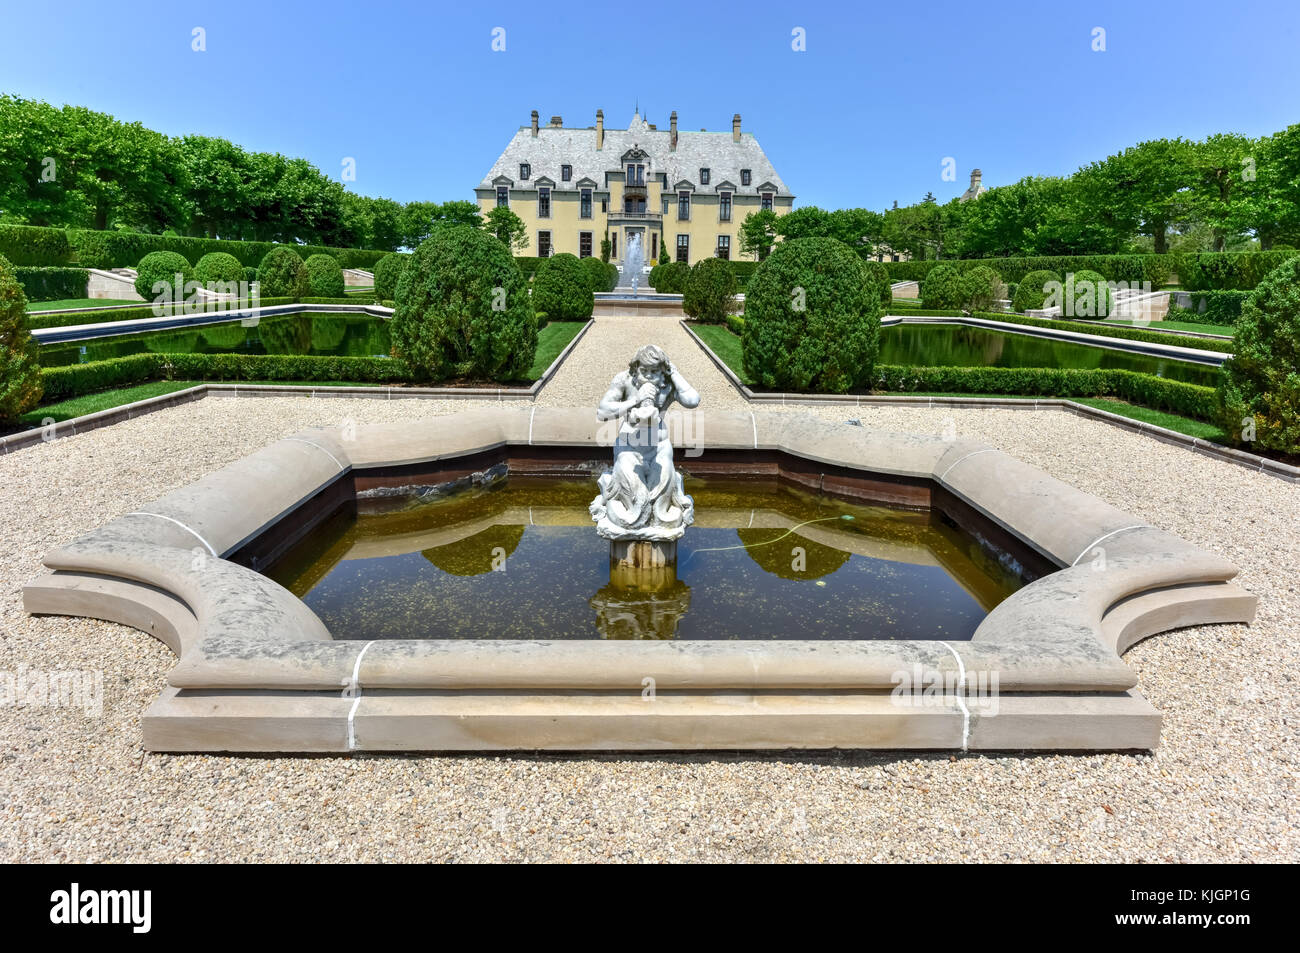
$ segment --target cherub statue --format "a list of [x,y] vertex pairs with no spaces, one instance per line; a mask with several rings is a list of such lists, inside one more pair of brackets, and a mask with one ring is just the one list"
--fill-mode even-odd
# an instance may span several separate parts
[[693,521],[693,501],[684,492],[682,478],[675,470],[672,445],[662,416],[674,399],[687,409],[698,407],[700,397],[657,345],[645,345],[637,351],[627,370],[616,375],[598,406],[597,417],[601,421],[620,420],[620,425],[614,447],[614,465],[599,478],[600,493],[589,508],[601,536],[613,540],[676,541]]

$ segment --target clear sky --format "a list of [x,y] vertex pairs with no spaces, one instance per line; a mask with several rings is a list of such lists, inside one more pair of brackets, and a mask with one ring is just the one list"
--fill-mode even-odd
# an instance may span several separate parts
[[[929,190],[944,201],[966,188],[971,167],[982,167],[985,185],[1005,184],[1028,174],[1064,174],[1142,139],[1230,131],[1259,136],[1300,121],[1300,0],[1021,2],[767,3],[480,3],[235,0],[208,2],[7,2],[0,17],[0,91],[85,106],[171,134],[198,133],[225,137],[247,148],[307,157],[328,174],[339,175],[346,157],[356,159],[355,191],[404,201],[466,198],[532,109],[587,126],[602,107],[609,127],[625,127],[638,101],[646,118],[663,126],[674,108],[683,128],[724,130],[738,111],[802,205],[884,207],[916,201]],[[495,27],[505,29],[505,51],[491,50]],[[803,28],[807,50],[792,50],[794,28]],[[944,158],[954,159],[956,182],[942,179]],[[195,27],[205,30],[206,51],[193,51]],[[1105,52],[1092,50],[1097,27],[1105,30]]]

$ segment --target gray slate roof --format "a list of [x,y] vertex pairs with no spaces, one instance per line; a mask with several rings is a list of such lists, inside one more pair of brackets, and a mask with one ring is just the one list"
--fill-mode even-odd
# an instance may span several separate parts
[[[554,180],[556,189],[574,189],[578,180],[588,176],[604,189],[606,172],[621,172],[621,156],[636,145],[648,153],[647,178],[666,172],[669,189],[682,180],[690,181],[698,191],[711,192],[725,182],[734,184],[740,193],[756,194],[766,182],[776,187],[777,195],[791,195],[752,134],[742,132],[740,141],[734,141],[730,130],[723,132],[686,131],[679,126],[677,150],[670,152],[668,128],[650,129],[645,119],[635,114],[627,130],[606,128],[603,149],[596,150],[596,129],[541,126],[535,139],[529,126],[521,127],[477,187],[490,190],[495,179],[503,175],[519,185],[519,164],[526,162],[532,167],[528,186],[544,175]],[[573,166],[572,180],[566,183],[561,180],[561,164]],[[710,168],[710,184],[700,186],[699,169]],[[741,169],[751,169],[750,186],[741,186]]]

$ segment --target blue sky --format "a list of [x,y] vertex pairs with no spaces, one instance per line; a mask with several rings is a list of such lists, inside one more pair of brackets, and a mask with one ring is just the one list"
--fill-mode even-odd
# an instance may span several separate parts
[[[225,137],[251,149],[304,156],[336,176],[345,157],[356,158],[356,191],[400,200],[472,198],[471,190],[532,110],[586,126],[603,107],[608,126],[625,127],[637,100],[649,121],[664,124],[674,108],[684,128],[726,129],[739,111],[803,206],[886,208],[894,199],[905,205],[932,191],[943,201],[963,191],[972,167],[982,167],[986,186],[1008,183],[1028,174],[1064,174],[1144,138],[1232,131],[1258,136],[1300,121],[1300,1],[1221,2],[907,2],[871,8],[861,3],[589,4],[386,2],[235,2],[8,3],[0,40],[0,91],[93,108],[173,135],[194,132]],[[505,28],[506,51],[492,52],[492,29]],[[941,179],[943,158],[955,159],[957,182]],[[206,30],[206,52],[191,50],[194,27]],[[790,49],[795,27],[806,33],[806,52]],[[1106,51],[1092,51],[1095,27],[1105,29]]]

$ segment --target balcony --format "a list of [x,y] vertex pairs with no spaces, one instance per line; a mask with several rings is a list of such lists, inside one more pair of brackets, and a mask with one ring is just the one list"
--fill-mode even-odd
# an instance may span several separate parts
[[612,210],[607,214],[610,221],[624,220],[639,221],[662,221],[663,217],[662,212]]

